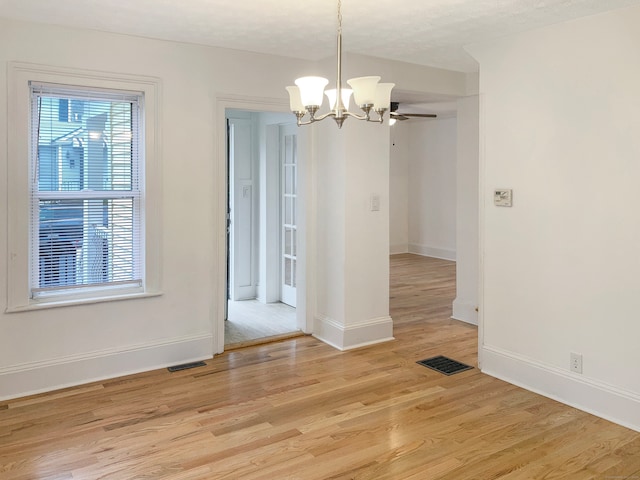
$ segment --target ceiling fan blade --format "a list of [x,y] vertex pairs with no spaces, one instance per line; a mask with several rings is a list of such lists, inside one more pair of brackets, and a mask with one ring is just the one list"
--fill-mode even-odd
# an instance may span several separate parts
[[409,113],[400,113],[402,114],[397,114],[407,117],[412,117],[431,118],[437,118],[437,115],[435,114],[427,114]]
[[402,121],[404,120],[408,120],[410,118],[404,115],[394,112],[390,112],[390,118],[391,118]]
[[390,109],[390,118],[394,118],[397,120],[406,120],[412,117],[431,118],[435,118],[438,116],[435,114],[431,114],[409,113],[401,113],[397,111],[399,106],[399,102],[391,102]]

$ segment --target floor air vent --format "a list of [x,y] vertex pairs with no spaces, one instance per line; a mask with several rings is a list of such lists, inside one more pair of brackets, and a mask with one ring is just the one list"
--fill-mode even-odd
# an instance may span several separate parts
[[419,361],[417,363],[431,369],[446,375],[451,375],[474,368],[474,367],[464,364],[443,356],[438,356]]
[[173,366],[167,368],[169,372],[174,372],[183,370],[202,366],[206,366],[206,363],[202,361],[198,361],[200,362],[193,362],[179,365]]

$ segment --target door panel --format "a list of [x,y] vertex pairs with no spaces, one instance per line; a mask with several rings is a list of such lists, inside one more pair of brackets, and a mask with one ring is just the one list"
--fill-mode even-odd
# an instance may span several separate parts
[[256,298],[256,281],[253,267],[256,255],[254,241],[255,198],[254,193],[253,143],[252,122],[248,119],[239,119],[231,118],[229,122],[230,206],[229,269],[229,283],[230,289],[229,296],[230,300],[241,300]]

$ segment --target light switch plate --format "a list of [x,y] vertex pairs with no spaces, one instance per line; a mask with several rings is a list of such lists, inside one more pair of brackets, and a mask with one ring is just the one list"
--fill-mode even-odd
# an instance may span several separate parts
[[370,211],[380,211],[380,196],[376,194],[372,194],[370,198]]
[[511,207],[512,205],[512,189],[495,189],[494,194],[494,206]]

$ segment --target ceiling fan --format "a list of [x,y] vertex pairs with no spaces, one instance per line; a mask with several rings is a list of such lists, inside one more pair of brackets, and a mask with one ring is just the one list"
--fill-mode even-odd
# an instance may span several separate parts
[[399,102],[391,102],[390,109],[390,118],[397,120],[407,120],[411,117],[430,118],[435,118],[438,116],[435,114],[431,114],[409,113],[401,113],[397,112],[399,106]]

